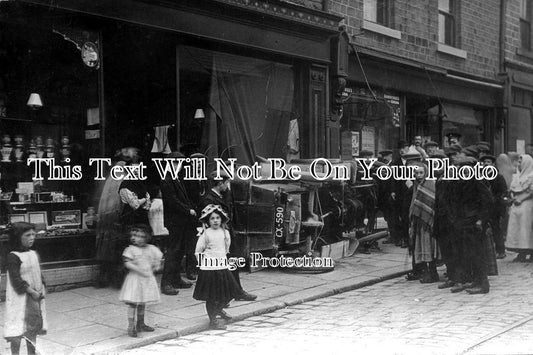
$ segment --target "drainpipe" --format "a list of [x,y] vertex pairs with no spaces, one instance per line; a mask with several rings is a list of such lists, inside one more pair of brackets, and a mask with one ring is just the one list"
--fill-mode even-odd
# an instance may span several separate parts
[[[505,66],[505,44],[506,22],[506,10],[507,0],[500,0],[500,22],[499,45],[499,72],[504,74]],[[327,0],[324,1],[327,2]]]
[[508,128],[508,99],[510,96],[510,88],[508,74],[505,68],[505,51],[506,25],[507,27],[506,14],[507,0],[500,0],[500,22],[499,45],[499,71],[500,77],[503,77],[505,81],[503,86],[503,90],[501,100],[501,109],[497,110],[496,117],[497,124],[495,129],[498,129],[500,134],[500,149],[502,152],[507,151],[507,147],[509,146]]

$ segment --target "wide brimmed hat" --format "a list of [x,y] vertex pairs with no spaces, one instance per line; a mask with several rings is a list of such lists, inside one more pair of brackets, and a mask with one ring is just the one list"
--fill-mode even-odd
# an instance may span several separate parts
[[212,214],[210,213],[216,212],[220,214],[223,221],[221,222],[227,222],[229,219],[228,215],[226,214],[220,205],[210,204],[209,204],[202,210],[201,215],[199,219],[203,222],[208,222],[207,218]]
[[382,156],[382,157],[393,154],[393,151],[391,150],[385,149],[387,150],[383,150],[378,153]]

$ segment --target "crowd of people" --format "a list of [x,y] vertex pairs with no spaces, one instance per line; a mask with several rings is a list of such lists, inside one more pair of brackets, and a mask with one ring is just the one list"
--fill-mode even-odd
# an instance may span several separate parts
[[[416,169],[415,181],[394,179],[384,181],[376,179],[377,191],[377,205],[388,225],[390,238],[384,243],[391,243],[409,249],[412,259],[413,270],[405,277],[409,280],[419,280],[423,283],[439,282],[437,264],[445,263],[447,280],[438,288],[450,288],[453,293],[465,291],[471,294],[488,293],[490,288],[487,276],[498,274],[496,259],[506,258],[506,250],[517,252],[516,262],[525,262],[528,255],[533,262],[533,162],[531,147],[529,153],[520,155],[512,152],[495,157],[491,154],[491,145],[484,141],[463,148],[459,142],[460,134],[453,134],[448,137],[450,145],[443,151],[436,142],[429,141],[422,147],[422,137],[415,137],[412,144],[401,140],[398,145],[399,155],[395,160],[391,149],[380,152],[379,163],[394,166],[414,165]],[[428,167],[425,160],[429,158],[447,159],[455,166],[491,165],[497,168],[498,174],[494,180],[444,180],[441,174],[438,179],[427,179]],[[371,153],[362,152],[362,156],[370,157]]]
[[[422,137],[415,137],[413,144],[402,141],[398,143],[399,155],[395,160],[391,149],[380,152],[379,165],[416,166],[415,180],[377,180],[377,208],[382,211],[390,232],[387,242],[410,249],[413,267],[406,279],[427,283],[439,282],[437,266],[441,262],[446,265],[446,281],[439,285],[439,289],[450,288],[453,293],[465,291],[471,294],[488,293],[490,288],[488,276],[498,274],[496,259],[506,258],[506,250],[517,252],[516,262],[533,261],[533,157],[529,154],[508,153],[493,157],[489,143],[483,142],[462,148],[456,136],[449,136],[449,147],[442,151],[435,142],[427,142],[422,148]],[[97,258],[101,262],[99,286],[115,285],[120,288],[119,299],[127,304],[128,334],[135,338],[139,332],[149,332],[155,329],[146,324],[144,316],[147,304],[159,302],[161,294],[176,296],[181,288],[190,288],[196,279],[194,298],[205,302],[212,329],[226,329],[219,319],[232,319],[224,310],[231,300],[255,300],[256,296],[245,291],[240,283],[239,268],[228,270],[228,257],[244,257],[244,242],[234,232],[232,226],[233,212],[228,176],[208,181],[174,179],[168,174],[166,179],[150,185],[141,180],[116,180],[109,178],[103,187],[99,208]],[[41,273],[37,253],[31,249],[36,235],[35,225],[19,221],[13,224],[10,233],[11,250],[7,258],[6,315],[5,337],[11,344],[12,354],[18,354],[22,339],[27,340],[29,353],[35,353],[36,336],[46,331],[45,285]],[[424,161],[429,158],[448,158],[455,166],[494,165],[500,174],[493,180],[464,180],[428,179],[428,168]],[[139,164],[140,158],[137,149],[127,148],[121,151],[115,164],[119,166]],[[162,251],[150,242],[153,234],[165,236]],[[165,259],[160,286],[154,274],[161,269],[163,255]],[[202,255],[218,262],[197,265]],[[168,158],[184,158],[183,154],[173,151]],[[372,152],[362,151],[360,157],[372,157]]]
[[[215,180],[213,175],[207,185],[205,181],[167,178],[154,184],[140,179],[120,180],[108,178],[103,186],[98,210],[97,259],[101,264],[97,287],[114,286],[121,289],[117,297],[127,305],[128,335],[136,338],[139,332],[151,332],[155,329],[145,323],[145,310],[147,304],[160,302],[161,294],[176,296],[181,288],[190,288],[196,280],[193,298],[206,302],[206,310],[210,320],[210,326],[215,329],[225,329],[225,325],[219,318],[226,320],[232,319],[224,310],[232,300],[254,301],[257,296],[245,291],[241,285],[238,266],[229,271],[228,257],[244,257],[244,241],[234,234],[232,226],[233,207],[229,186],[229,177],[223,174],[222,179]],[[26,340],[28,353],[34,355],[37,335],[45,333],[47,328],[45,300],[46,289],[37,254],[32,248],[36,235],[35,225],[25,222],[12,223],[10,230],[10,249],[6,262],[8,281],[6,285],[6,306],[4,336],[10,343],[12,354],[18,354],[22,340]],[[136,148],[125,148],[120,151],[115,162],[116,166],[134,166],[140,164],[140,157]],[[150,243],[154,235],[163,237],[159,247]],[[169,153],[168,158],[185,158],[181,152]],[[159,286],[155,275],[157,271],[162,271],[161,282]],[[132,168],[132,174],[140,172]],[[207,259],[205,265],[199,262]]]

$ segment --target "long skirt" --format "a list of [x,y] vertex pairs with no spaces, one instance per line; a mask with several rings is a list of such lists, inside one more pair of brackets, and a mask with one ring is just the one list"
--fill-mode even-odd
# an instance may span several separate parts
[[242,292],[231,272],[227,269],[220,270],[199,270],[198,278],[196,284],[193,295],[193,298],[197,300],[226,303],[239,296]]
[[426,225],[412,221],[410,228],[411,243],[414,243],[414,254],[413,252],[415,264],[423,262],[432,262],[440,259],[440,250],[436,239],[432,237],[430,229],[426,227]]
[[505,244],[506,248],[515,251],[533,251],[533,199],[524,200],[520,205],[512,205],[509,211],[509,220],[507,232],[507,239]]

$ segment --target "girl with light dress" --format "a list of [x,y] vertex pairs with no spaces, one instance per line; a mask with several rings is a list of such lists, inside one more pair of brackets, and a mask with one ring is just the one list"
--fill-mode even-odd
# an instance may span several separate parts
[[129,270],[125,279],[120,293],[119,300],[125,302],[128,306],[128,335],[132,337],[137,337],[139,331],[151,332],[155,329],[149,326],[144,323],[145,309],[147,303],[160,303],[160,297],[159,288],[154,273],[161,268],[162,252],[156,247],[148,243],[151,237],[151,233],[149,227],[145,225],[135,225],[130,228],[130,239],[131,245],[126,248],[122,254],[125,267]]

